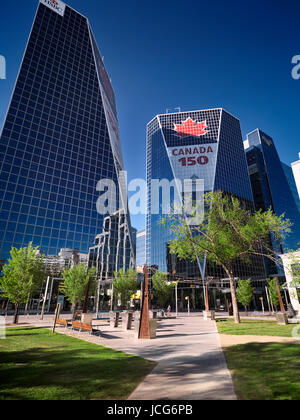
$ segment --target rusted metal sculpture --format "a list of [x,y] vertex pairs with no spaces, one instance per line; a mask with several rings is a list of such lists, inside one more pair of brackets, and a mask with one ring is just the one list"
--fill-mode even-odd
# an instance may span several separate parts
[[148,268],[146,264],[144,267],[144,280],[142,298],[142,302],[140,319],[139,332],[139,339],[150,339],[150,326],[149,305],[149,300],[148,279]]

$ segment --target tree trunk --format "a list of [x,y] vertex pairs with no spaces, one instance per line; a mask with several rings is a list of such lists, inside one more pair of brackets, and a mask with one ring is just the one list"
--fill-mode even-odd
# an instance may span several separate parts
[[240,324],[241,323],[240,316],[238,308],[238,304],[236,295],[236,291],[235,287],[234,278],[231,272],[229,275],[230,281],[230,285],[232,300],[233,309],[235,322],[236,324]]
[[76,304],[72,304],[72,309],[71,307],[72,315],[72,319],[74,322],[75,318],[75,313],[77,308],[77,304],[75,303]]
[[18,324],[19,316],[19,304],[15,304],[15,310],[13,324]]
[[247,305],[244,306],[245,310],[245,315],[248,316],[248,314]]
[[88,311],[89,297],[89,293],[91,280],[89,280],[87,285],[86,290],[85,298],[83,308],[83,312],[85,315]]

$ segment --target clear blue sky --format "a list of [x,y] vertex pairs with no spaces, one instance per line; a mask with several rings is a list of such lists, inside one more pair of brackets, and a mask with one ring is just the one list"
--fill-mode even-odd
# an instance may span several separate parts
[[[145,136],[146,124],[157,114],[178,106],[184,111],[209,108],[223,107],[240,119],[244,136],[255,128],[260,128],[273,137],[282,160],[287,163],[297,160],[300,149],[300,80],[296,81],[291,78],[292,56],[300,54],[300,4],[298,0],[197,1],[156,0],[150,1],[117,0],[109,2],[94,0],[67,0],[68,4],[89,18],[116,93],[124,160],[130,178],[145,178]],[[16,1],[3,3],[1,7],[0,34],[0,55],[5,55],[7,62],[7,81],[0,80],[0,124],[2,124],[19,67],[38,1]],[[144,217],[133,217],[133,225],[140,229],[144,224]]]

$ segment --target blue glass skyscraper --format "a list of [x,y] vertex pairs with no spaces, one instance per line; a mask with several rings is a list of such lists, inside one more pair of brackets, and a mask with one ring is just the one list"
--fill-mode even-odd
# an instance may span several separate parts
[[[148,265],[156,267],[165,272],[175,273],[185,279],[213,277],[219,279],[226,277],[220,267],[209,265],[204,262],[192,263],[188,261],[176,261],[176,257],[168,253],[168,242],[173,238],[168,225],[164,226],[160,223],[166,216],[160,200],[159,211],[155,215],[152,188],[152,179],[171,181],[175,179],[185,180],[190,179],[198,179],[204,181],[204,192],[221,191],[237,197],[250,209],[254,209],[252,193],[244,150],[239,120],[221,108],[208,110],[160,115],[156,116],[148,125],[147,134],[147,184],[148,190],[147,217],[146,255]],[[249,266],[240,261],[236,263],[235,275],[242,278],[252,276],[263,276],[265,272],[261,259]],[[164,193],[160,192],[160,199]]]
[[298,191],[295,180],[292,168],[291,166],[281,162],[286,178],[290,188],[296,204],[299,214],[300,212],[300,201]]
[[[87,252],[94,242],[95,235],[102,231],[104,215],[98,214],[96,206],[99,195],[95,188],[100,179],[112,179],[118,188],[118,173],[123,169],[123,165],[114,92],[87,18],[83,16],[59,0],[40,0],[24,56],[1,134],[0,190],[0,258],[7,259],[12,246],[18,247],[27,246],[31,241],[46,254],[57,254],[61,248],[78,249],[82,252]],[[116,210],[125,206],[116,198]]]
[[146,261],[146,230],[142,230],[144,231],[137,232],[136,239],[136,266],[138,267],[142,267],[145,265]]
[[[277,216],[283,215],[293,223],[292,232],[288,237],[282,239],[281,248],[282,253],[297,249],[300,241],[300,215],[298,209],[276,149],[273,139],[262,131],[258,129],[248,134],[247,139],[249,147],[246,150],[246,155],[256,210],[261,209],[265,211],[271,208]],[[274,244],[274,248],[279,245]]]

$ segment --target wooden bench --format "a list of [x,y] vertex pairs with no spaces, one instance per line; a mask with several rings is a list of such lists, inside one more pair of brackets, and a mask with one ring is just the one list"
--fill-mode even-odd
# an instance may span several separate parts
[[58,325],[64,327],[65,327],[66,330],[68,327],[68,321],[65,319],[59,319],[59,317],[56,321],[56,325]]
[[93,329],[92,325],[87,323],[83,323],[79,321],[72,321],[72,329],[75,330],[79,330],[79,332],[80,332],[84,331],[89,333],[90,335],[96,332],[99,333],[99,330],[97,330]]

